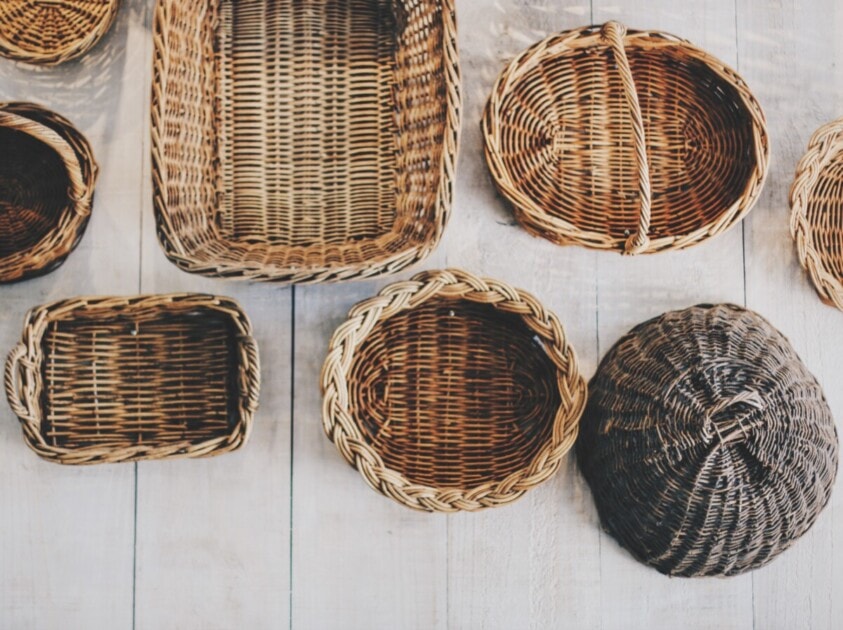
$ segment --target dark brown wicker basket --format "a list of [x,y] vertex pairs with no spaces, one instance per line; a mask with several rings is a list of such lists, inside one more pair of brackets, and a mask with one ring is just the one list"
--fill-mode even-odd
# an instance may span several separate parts
[[704,305],[666,314],[638,326],[611,348],[590,385],[590,398],[581,425],[577,449],[579,465],[592,490],[603,525],[633,556],[666,574],[683,576],[734,575],[762,566],[791,545],[810,528],[830,497],[838,465],[838,440],[834,422],[820,386],[798,358],[788,341],[764,319],[752,312],[732,305]]
[[89,220],[98,170],[89,142],[66,119],[37,105],[26,103],[0,103],[0,283],[14,282],[44,274],[58,267],[78,244]]
[[247,441],[258,399],[260,380],[258,353],[247,317],[233,300],[194,293],[132,297],[77,298],[39,307],[28,313],[22,341],[11,353],[6,365],[5,384],[9,403],[20,420],[26,442],[41,457],[61,464],[91,464],[218,455],[239,448]]

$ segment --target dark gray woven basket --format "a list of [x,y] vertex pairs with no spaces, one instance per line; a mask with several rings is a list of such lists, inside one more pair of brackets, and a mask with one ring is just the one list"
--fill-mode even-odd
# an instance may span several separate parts
[[665,574],[682,576],[735,575],[765,565],[806,532],[829,500],[838,465],[838,440],[833,418],[820,387],[783,336],[759,315],[734,305],[703,305],[666,314],[635,327],[610,350],[590,385],[590,396],[577,443],[578,464],[591,487],[604,528],[638,559]]

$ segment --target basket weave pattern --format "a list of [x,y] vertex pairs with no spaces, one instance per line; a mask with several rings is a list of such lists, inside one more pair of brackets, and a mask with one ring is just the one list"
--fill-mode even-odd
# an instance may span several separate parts
[[49,272],[62,263],[79,242],[89,220],[98,168],[87,140],[64,118],[36,105],[25,103],[0,103],[0,143],[4,148],[0,160],[0,283],[17,281]]
[[798,254],[801,264],[808,272],[817,291],[823,302],[843,310],[843,118],[823,126],[811,138],[807,152],[799,164],[790,197],[792,211],[791,218],[791,230],[797,244]]
[[169,258],[183,269],[207,275],[285,282],[314,282],[352,278],[396,271],[425,257],[436,245],[445,226],[451,201],[460,116],[460,95],[454,11],[451,0],[241,0],[159,0],[155,15],[155,45],[152,117],[155,203],[160,239]]
[[636,327],[616,344],[603,361],[589,387],[590,397],[581,425],[577,449],[579,465],[592,490],[603,525],[633,556],[667,574],[683,576],[735,575],[764,565],[792,544],[809,529],[830,498],[838,466],[838,440],[834,421],[819,384],[798,358],[787,340],[762,317],[734,305],[696,307],[663,315]]
[[499,77],[487,105],[483,121],[487,160],[498,189],[515,206],[516,218],[531,232],[560,244],[574,244],[635,254],[685,248],[721,233],[743,218],[756,201],[767,173],[769,146],[763,113],[741,77],[707,53],[674,36],[656,31],[630,31],[614,21],[602,26],[564,32],[542,41],[515,58]]
[[20,419],[27,444],[41,457],[63,464],[87,464],[216,455],[239,448],[247,439],[257,402],[260,380],[257,347],[251,335],[251,325],[236,303],[227,299],[201,295],[161,295],[135,298],[79,298],[36,308],[28,314],[22,342],[11,353],[6,365],[5,384],[11,406]]
[[377,296],[354,306],[347,321],[335,332],[322,373],[324,429],[345,459],[358,469],[370,486],[410,508],[438,512],[469,511],[506,504],[553,475],[576,439],[578,419],[585,404],[585,384],[578,371],[576,357],[557,318],[529,295],[500,282],[478,278],[460,270],[425,272],[408,281],[390,285]]

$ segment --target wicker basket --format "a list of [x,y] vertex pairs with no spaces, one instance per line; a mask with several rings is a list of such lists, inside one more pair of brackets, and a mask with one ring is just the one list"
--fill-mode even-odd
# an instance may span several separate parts
[[27,317],[22,342],[12,351],[6,364],[5,383],[9,404],[20,419],[27,444],[41,457],[62,464],[89,464],[211,456],[235,450],[247,441],[258,398],[260,378],[257,347],[247,317],[233,300],[204,295],[185,294],[127,298],[115,297],[65,300],[31,310]]
[[838,441],[834,421],[820,386],[798,358],[788,341],[763,318],[737,305],[701,306],[660,316],[636,327],[615,345],[602,362],[590,386],[590,399],[581,423],[577,452],[580,467],[592,490],[604,528],[637,558],[666,574],[683,576],[734,575],[762,566],[791,545],[810,528],[830,497],[838,465]]
[[500,282],[479,278],[459,270],[425,272],[408,281],[396,283],[351,309],[348,321],[335,332],[322,373],[324,429],[337,448],[373,488],[411,508],[438,512],[471,511],[509,503],[553,475],[576,439],[578,421],[585,403],[586,389],[573,351],[556,316],[544,309],[533,297]]
[[61,63],[80,56],[94,47],[110,28],[118,11],[119,0],[1,0],[0,5],[0,55],[24,62],[52,65]]
[[707,53],[671,35],[653,31],[629,31],[614,21],[603,26],[565,32],[545,39],[514,59],[496,82],[483,121],[487,160],[498,189],[515,205],[516,217],[530,232],[560,244],[576,244],[634,254],[686,248],[728,229],[747,214],[758,197],[767,172],[769,146],[763,113],[741,78]]
[[427,256],[440,239],[450,207],[460,115],[460,93],[453,0],[161,0],[155,14],[155,46],[152,114],[154,199],[160,240],[167,256],[184,270],[214,276],[285,282],[314,282],[345,279],[394,272]]
[[807,152],[798,166],[795,180],[791,190],[791,230],[797,244],[799,258],[802,265],[808,272],[823,302],[843,310],[843,118],[821,127],[812,137]]
[[90,215],[98,170],[89,143],[66,119],[36,105],[24,103],[0,103],[0,145],[3,149],[0,159],[0,283],[14,282],[46,273],[58,267],[75,248],[84,232]]

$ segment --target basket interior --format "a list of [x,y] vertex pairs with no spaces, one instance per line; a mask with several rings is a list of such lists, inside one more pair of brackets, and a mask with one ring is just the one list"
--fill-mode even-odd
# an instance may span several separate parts
[[432,237],[446,122],[446,91],[442,57],[441,22],[431,12],[432,0],[223,0],[210,8],[218,10],[218,27],[214,29],[213,10],[204,12],[203,28],[197,30],[197,0],[169,0],[166,50],[158,52],[168,57],[165,104],[161,126],[165,172],[169,180],[164,211],[171,216],[176,236],[193,258],[210,262],[242,262],[282,266],[355,264],[404,251]]
[[13,43],[22,50],[38,54],[48,51],[61,51],[74,47],[81,40],[88,39],[93,31],[97,30],[103,21],[110,18],[113,8],[114,0],[1,0],[0,5],[0,38]]
[[[543,60],[524,75],[503,102],[501,118],[501,154],[515,184],[549,215],[566,221],[582,231],[606,234],[619,240],[637,230],[639,212],[638,183],[631,118],[612,52],[606,46],[573,48]],[[752,179],[756,166],[752,116],[735,87],[682,45],[643,47],[637,38],[627,44],[627,53],[643,115],[652,190],[651,237],[686,235],[708,225],[741,199]]]
[[229,316],[209,307],[173,312],[157,308],[106,315],[79,316],[50,322],[41,340],[43,390],[41,395],[43,412],[42,434],[50,445],[65,448],[77,448],[101,445],[119,446],[158,445],[185,442],[194,444],[229,434],[237,421],[238,383],[237,332]]
[[0,155],[0,259],[24,252],[32,248],[57,226],[58,222],[69,205],[68,191],[70,182],[66,168],[61,158],[51,147],[27,133],[12,129],[0,127],[0,146],[4,147]]
[[387,466],[404,474],[411,482],[433,486],[467,488],[503,479],[529,465],[551,436],[554,419],[560,403],[556,368],[539,342],[520,317],[497,310],[493,306],[436,296],[414,309],[404,311],[377,324],[357,350],[349,375],[350,410],[364,437],[381,456]]
[[827,272],[833,275],[839,282],[843,283],[843,155],[839,154],[825,164],[810,193],[805,211],[806,218],[811,227],[811,237],[814,248],[819,255]]

